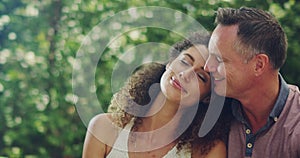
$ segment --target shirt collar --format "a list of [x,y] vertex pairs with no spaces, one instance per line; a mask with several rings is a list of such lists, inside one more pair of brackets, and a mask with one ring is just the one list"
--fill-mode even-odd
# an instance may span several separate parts
[[279,74],[280,84],[280,91],[278,97],[272,110],[269,116],[270,118],[274,118],[279,117],[279,116],[281,113],[283,109],[289,94],[289,89],[287,84],[281,75],[282,74]]
[[[271,120],[274,120],[278,118],[283,109],[289,94],[289,89],[287,84],[281,75],[280,73],[279,75],[280,85],[280,89],[278,97],[272,110],[269,116],[270,119],[267,121],[269,122],[271,118]],[[247,121],[246,120],[243,115],[241,104],[239,101],[234,99],[232,102],[232,112],[235,118],[239,121],[248,125]]]

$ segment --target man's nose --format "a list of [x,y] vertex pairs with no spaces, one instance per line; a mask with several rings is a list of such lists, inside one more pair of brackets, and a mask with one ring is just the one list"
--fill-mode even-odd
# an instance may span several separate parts
[[216,71],[217,65],[214,60],[212,56],[210,54],[204,66],[204,70],[208,72],[212,72]]

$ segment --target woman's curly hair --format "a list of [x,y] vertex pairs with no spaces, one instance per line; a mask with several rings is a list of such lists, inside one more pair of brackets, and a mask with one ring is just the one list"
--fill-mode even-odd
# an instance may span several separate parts
[[[134,71],[123,88],[113,96],[111,103],[108,111],[112,113],[114,123],[123,128],[134,118],[134,125],[132,130],[136,131],[142,122],[142,118],[137,116],[144,116],[150,107],[154,99],[160,91],[160,85],[159,85],[161,77],[165,71],[165,65],[158,63],[149,63],[141,66]],[[216,141],[220,140],[226,143],[230,125],[231,115],[230,106],[224,106],[222,113],[214,127],[205,137],[201,138],[198,135],[199,130],[208,107],[208,103],[199,102],[196,115],[192,118],[192,122],[184,133],[179,136],[177,148],[179,152],[187,143],[197,147],[203,155],[207,154],[210,149],[215,145]],[[170,58],[169,62],[172,62],[180,53],[196,44],[208,45],[209,36],[205,36],[195,33],[190,38],[178,43],[176,43],[170,51]],[[138,108],[133,108],[137,105],[144,106],[143,111]],[[189,114],[184,114],[183,118],[190,117]]]

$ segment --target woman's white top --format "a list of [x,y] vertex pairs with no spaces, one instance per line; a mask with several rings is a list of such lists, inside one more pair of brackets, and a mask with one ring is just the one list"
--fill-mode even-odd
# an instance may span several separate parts
[[[128,151],[128,146],[129,134],[133,126],[133,122],[135,121],[130,121],[120,133],[113,146],[110,152],[107,156],[106,158],[129,158]],[[191,158],[191,150],[188,149],[187,145],[185,146],[178,152],[176,145],[170,150],[169,150],[167,154],[162,157],[163,158]]]

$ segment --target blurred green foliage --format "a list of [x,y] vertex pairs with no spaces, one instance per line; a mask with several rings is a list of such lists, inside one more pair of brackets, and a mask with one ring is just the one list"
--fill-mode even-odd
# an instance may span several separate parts
[[[41,157],[46,158],[67,158],[80,157],[86,129],[78,114],[74,105],[74,97],[72,91],[72,72],[76,54],[84,38],[97,24],[119,12],[133,7],[148,6],[160,6],[175,9],[193,17],[210,31],[214,28],[214,11],[219,7],[236,7],[245,6],[261,8],[270,11],[278,18],[285,30],[289,39],[288,58],[281,72],[289,83],[300,85],[300,61],[300,52],[300,43],[298,35],[300,31],[300,3],[293,0],[269,0],[265,1],[239,0],[200,0],[196,1],[180,0],[151,1],[123,0],[7,0],[0,0],[0,7],[0,156],[33,158]],[[103,58],[97,69],[97,96],[102,108],[106,110],[112,95],[110,74],[120,54],[128,44],[132,46],[152,41],[164,43],[171,45],[181,38],[168,31],[156,28],[140,28],[138,38],[131,36],[130,32],[125,33],[121,45],[113,48],[109,47],[104,52],[114,51],[116,53]]]

